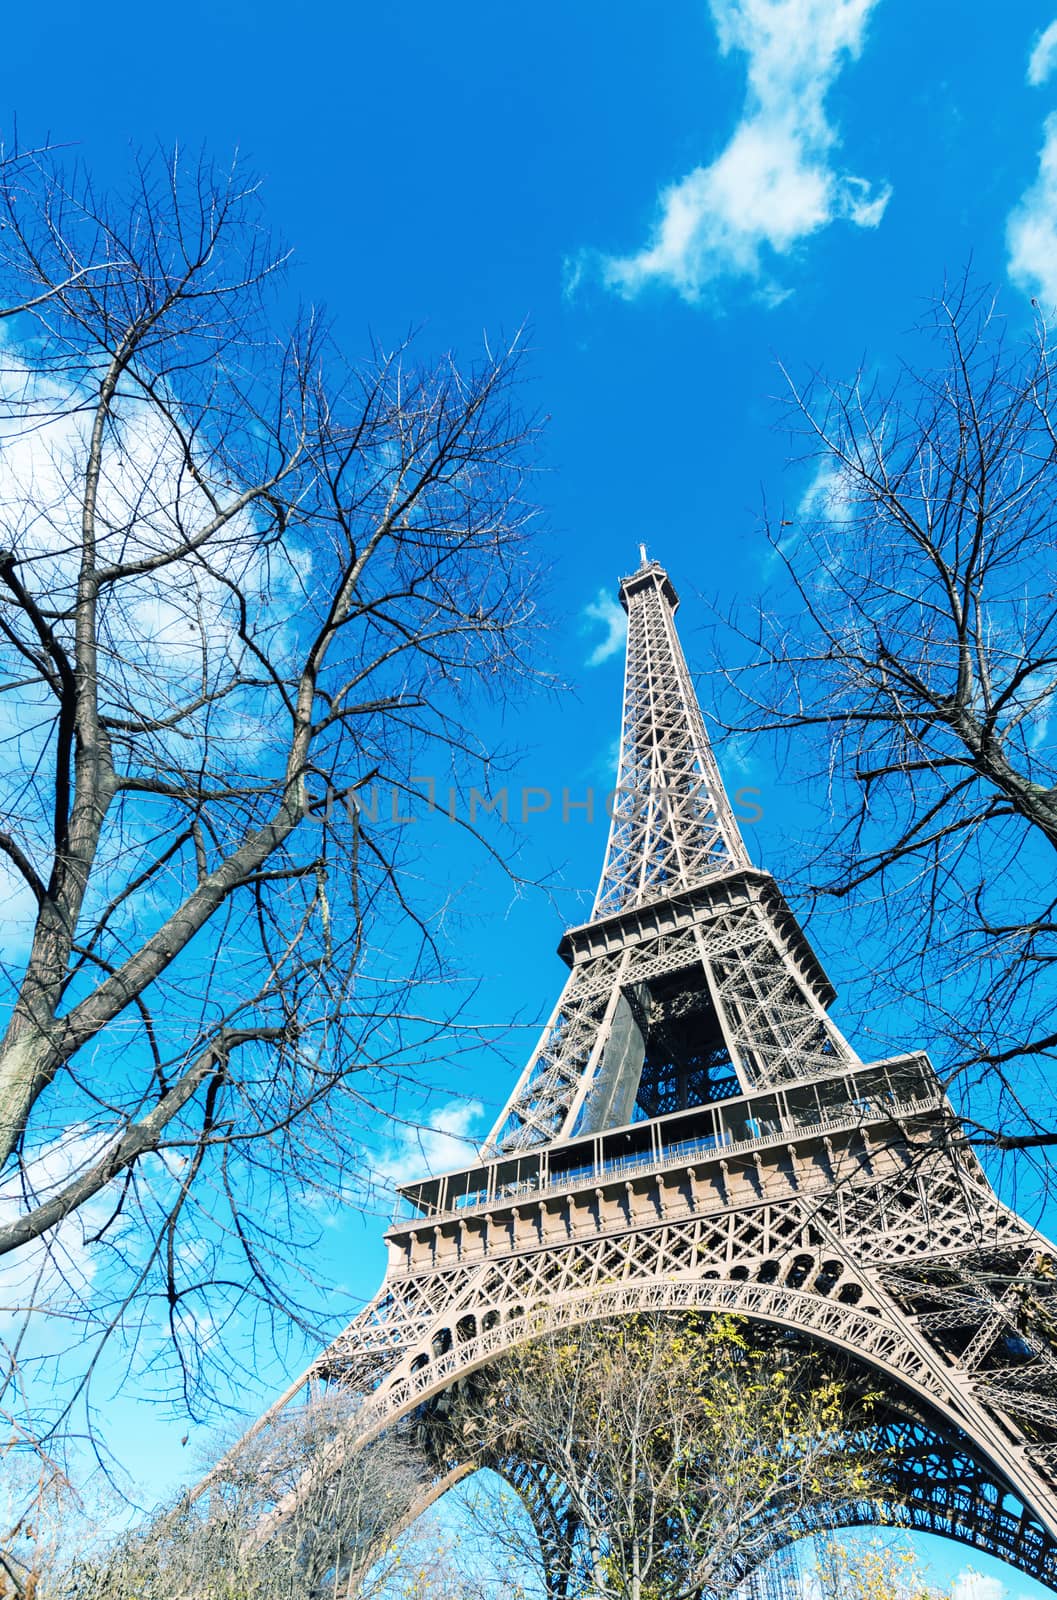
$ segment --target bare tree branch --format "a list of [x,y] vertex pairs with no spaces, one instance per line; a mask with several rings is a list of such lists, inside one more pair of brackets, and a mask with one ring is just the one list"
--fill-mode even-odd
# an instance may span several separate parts
[[[413,773],[431,769],[465,792],[492,768],[481,708],[537,676],[528,655],[536,607],[524,483],[536,427],[515,405],[521,340],[467,368],[377,347],[357,366],[343,360],[318,313],[284,328],[279,295],[288,255],[263,230],[256,184],[231,170],[161,157],[139,163],[126,196],[98,196],[86,174],[40,151],[0,164],[0,296],[12,334],[0,357],[0,654],[11,738],[0,761],[0,862],[28,910],[6,963],[0,1074],[0,1254],[40,1275],[102,1347],[160,1313],[171,1330],[173,1380],[191,1405],[220,1349],[195,1332],[209,1318],[290,1316],[310,1327],[309,1194],[336,1205],[361,1185],[384,1101],[455,1050],[464,1019],[435,937],[447,890],[424,889],[405,826],[350,800],[376,782],[403,794]],[[480,838],[497,866],[509,853],[467,826],[455,837]],[[64,1398],[41,1429],[56,1429],[71,1404]],[[84,1251],[102,1268],[78,1277]]]
[[877,934],[888,975],[864,974],[860,1001],[866,1024],[884,1037],[886,1011],[933,1034],[945,1074],[964,1089],[973,1083],[977,1118],[1005,1150],[1048,1144],[1053,1122],[1046,1080],[1057,991],[1057,944],[1050,916],[1057,831],[1057,465],[1053,355],[1045,323],[1013,340],[992,300],[966,280],[945,292],[925,329],[932,364],[908,365],[888,388],[863,371],[847,382],[789,383],[791,427],[806,444],[816,474],[799,510],[768,531],[783,582],[741,626],[744,659],[727,672],[742,700],[730,723],[745,734],[777,736],[782,764],[803,763],[801,793],[815,799],[820,831],[797,876],[821,915],[832,898],[855,920],[857,945]]

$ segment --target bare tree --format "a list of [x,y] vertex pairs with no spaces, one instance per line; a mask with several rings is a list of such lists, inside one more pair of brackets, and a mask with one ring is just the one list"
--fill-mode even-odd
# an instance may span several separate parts
[[[13,1509],[17,1521],[0,1523],[0,1595],[20,1600],[290,1600],[479,1600],[524,1600],[523,1587],[460,1530],[430,1513],[415,1515],[432,1473],[408,1426],[393,1430],[360,1452],[341,1449],[361,1399],[336,1388],[315,1392],[227,1450],[211,1472],[208,1495],[182,1495],[135,1526],[127,1526],[127,1505],[97,1474],[78,1490],[60,1476],[36,1474],[31,1485],[5,1482],[0,1511]],[[255,1536],[265,1522],[271,1526],[266,1541]],[[24,1460],[23,1475],[35,1465]]]
[[[57,1537],[49,1558],[34,1565],[35,1593],[43,1600],[60,1595],[86,1600],[255,1600],[284,1599],[294,1593],[307,1597],[396,1596],[430,1560],[401,1526],[422,1482],[424,1465],[405,1436],[394,1434],[344,1461],[341,1472],[321,1474],[317,1465],[338,1433],[349,1425],[350,1399],[332,1390],[286,1412],[265,1431],[227,1453],[208,1497],[193,1504],[185,1498],[140,1526],[105,1538],[78,1525],[72,1538]],[[247,1539],[247,1532],[281,1500],[296,1480],[302,1492],[295,1512],[263,1549]]]
[[288,315],[287,253],[268,242],[255,186],[239,169],[158,157],[139,164],[126,195],[103,194],[47,153],[12,153],[0,168],[0,303],[10,336],[0,349],[0,636],[4,658],[0,860],[14,928],[3,967],[7,1021],[0,1049],[0,1237],[11,1337],[0,1401],[17,1433],[33,1434],[16,1385],[34,1345],[17,1313],[49,1310],[74,1319],[74,1338],[168,1334],[185,1403],[194,1404],[206,1361],[248,1346],[240,1315],[309,1317],[305,1251],[312,1196],[341,1197],[364,1165],[364,1127],[396,1085],[467,1042],[434,935],[444,884],[431,891],[393,797],[414,794],[422,772],[459,790],[488,781],[488,752],[473,730],[482,694],[501,695],[525,677],[534,603],[522,482],[534,428],[519,417],[510,394],[520,360],[517,343],[471,366],[413,364],[405,347],[346,363],[317,314]]
[[770,1551],[801,1530],[805,1513],[822,1505],[869,1500],[876,1488],[864,1403],[854,1403],[842,1380],[800,1357],[778,1357],[750,1344],[738,1319],[642,1315],[548,1336],[497,1363],[483,1388],[454,1407],[452,1421],[458,1445],[478,1461],[508,1471],[535,1517],[539,1539],[522,1517],[503,1514],[504,1501],[489,1496],[480,1510],[493,1532],[562,1594],[602,1600],[696,1600],[700,1596],[727,1596]]
[[792,426],[817,474],[797,513],[767,531],[788,584],[769,593],[742,630],[752,649],[732,676],[745,699],[736,724],[742,731],[779,733],[779,764],[801,770],[824,818],[800,878],[818,907],[835,898],[845,922],[854,911],[860,948],[874,931],[881,960],[864,993],[864,1008],[879,1033],[885,1003],[892,1003],[904,1041],[908,1025],[927,1025],[958,1088],[975,1089],[973,1107],[983,1133],[1005,1148],[1057,1143],[1047,1078],[1057,1051],[1054,1022],[1057,945],[1055,698],[1057,694],[1057,429],[1054,353],[1042,318],[1023,336],[1011,334],[993,301],[966,282],[939,300],[925,328],[931,357],[888,382],[864,369],[848,382],[791,383]]
[[39,1456],[23,1454],[5,1461],[5,1471],[0,1479],[0,1600],[38,1595],[45,1575],[57,1571],[62,1562],[64,1524],[72,1532],[71,1524],[79,1520],[80,1502],[71,1484],[55,1463]]

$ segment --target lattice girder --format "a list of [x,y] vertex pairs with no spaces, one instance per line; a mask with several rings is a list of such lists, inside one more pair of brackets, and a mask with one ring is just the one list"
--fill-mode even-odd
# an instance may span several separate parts
[[[867,1125],[824,1136],[806,1134],[798,1151],[761,1143],[731,1160],[717,1153],[718,1182],[695,1167],[606,1175],[590,1191],[542,1191],[510,1209],[509,1227],[493,1205],[476,1229],[471,1218],[422,1219],[392,1229],[393,1259],[382,1309],[369,1308],[326,1355],[320,1370],[365,1392],[360,1424],[370,1436],[520,1342],[555,1328],[645,1310],[726,1311],[791,1329],[867,1362],[880,1388],[913,1395],[982,1455],[992,1476],[1053,1533],[1057,1524],[1057,1490],[1046,1448],[1057,1450],[1057,1384],[1041,1400],[1040,1373],[1052,1374],[1055,1353],[1047,1332],[1056,1263],[1048,1246],[995,1198],[970,1152],[950,1148],[945,1115],[935,1110],[905,1124]],[[1014,1326],[1028,1356],[1013,1378],[993,1358],[1001,1326]],[[999,1318],[995,1339],[958,1340],[957,1329]],[[430,1264],[414,1263],[414,1244],[433,1232]],[[1025,1297],[1041,1311],[1025,1316]],[[947,1331],[928,1324],[939,1315]]]
[[649,563],[621,584],[621,601],[629,617],[618,780],[606,857],[592,917],[678,893],[716,872],[748,863],[748,856],[713,758],[686,663],[673,625],[678,600],[669,579],[657,563]]
[[[998,1557],[1050,1588],[1057,1589],[1057,1542],[1019,1498],[995,1476],[964,1436],[953,1441],[936,1418],[910,1414],[887,1419],[874,1445],[881,1470],[891,1485],[890,1496],[805,1507],[795,1523],[781,1522],[771,1543],[756,1544],[753,1562],[745,1562],[733,1576],[749,1577],[781,1549],[800,1538],[857,1527],[895,1526],[948,1538],[979,1552]],[[548,1595],[562,1600],[568,1547],[574,1532],[566,1494],[556,1479],[545,1483],[531,1463],[497,1462],[491,1464],[522,1493],[541,1544],[549,1580]],[[446,1457],[434,1483],[426,1485],[408,1520],[421,1513],[447,1489],[479,1469],[478,1461],[459,1461],[454,1467]]]
[[[859,1058],[825,1010],[831,991],[818,965],[805,959],[800,932],[771,879],[761,872],[743,871],[719,879],[678,906],[667,927],[655,917],[636,919],[634,928],[625,927],[622,947],[615,951],[575,942],[576,929],[565,952],[574,959],[573,969],[536,1049],[486,1143],[488,1151],[517,1150],[571,1138],[584,1127],[584,1114],[600,1082],[622,995],[667,976],[680,974],[687,990],[705,994],[741,1089],[772,1086],[820,1075],[843,1063],[857,1063]],[[610,1117],[601,1117],[593,1126],[614,1125]]]
[[[905,1416],[893,1415],[879,1425],[877,1439],[866,1442],[891,1488],[890,1496],[805,1508],[795,1523],[782,1522],[772,1542],[755,1545],[755,1562],[746,1562],[732,1575],[749,1577],[788,1543],[805,1536],[859,1526],[894,1525],[942,1536],[1004,1560],[1052,1588],[1057,1588],[1057,1542],[1017,1496],[1000,1483],[964,1437],[953,1442],[940,1423],[912,1407]],[[461,1460],[441,1417],[440,1432],[428,1406],[419,1410],[420,1427],[437,1447],[436,1477],[425,1485],[401,1526],[408,1525],[452,1487],[487,1465],[507,1479],[522,1497],[541,1545],[549,1598],[563,1600],[569,1568],[568,1553],[576,1530],[568,1495],[556,1477],[532,1463],[515,1460]],[[867,1389],[874,1388],[864,1368]]]
[[[802,1533],[883,1522],[944,1535],[1001,1557],[1051,1587],[1057,1588],[1057,1544],[1045,1524],[1027,1508],[1022,1488],[971,1447],[969,1431],[945,1408],[929,1438],[922,1441],[920,1423],[915,1417],[903,1425],[918,1432],[914,1438],[894,1439],[892,1497],[880,1505],[873,1502],[820,1507],[805,1515]],[[735,1311],[753,1318],[768,1317],[778,1326],[803,1332],[807,1319],[791,1310],[792,1296],[786,1294],[783,1308],[773,1294],[763,1299],[745,1292],[734,1295],[723,1292],[735,1286],[729,1282],[702,1294],[687,1294],[685,1285],[656,1285],[653,1296],[607,1295],[581,1307],[581,1318],[651,1310]],[[813,1329],[814,1336],[852,1356],[861,1356],[864,1322],[851,1320],[837,1340],[832,1326]],[[889,1396],[905,1387],[893,1378],[891,1367],[878,1368],[875,1354],[864,1362],[875,1383],[880,1376]],[[567,1314],[548,1326],[570,1326],[575,1319]],[[490,1361],[505,1348],[497,1344],[483,1360]],[[927,1397],[917,1391],[919,1405],[928,1408]],[[541,1323],[518,1334],[540,1331]]]

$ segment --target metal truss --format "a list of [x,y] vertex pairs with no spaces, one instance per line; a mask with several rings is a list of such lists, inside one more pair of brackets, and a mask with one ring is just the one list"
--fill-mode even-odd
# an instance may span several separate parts
[[629,616],[619,769],[606,857],[591,919],[677,893],[717,872],[748,864],[748,856],[716,767],[686,663],[673,625],[677,598],[666,572],[653,561],[621,584],[621,602]]
[[[805,1509],[794,1521],[771,1516],[772,1533],[753,1540],[753,1557],[724,1574],[724,1594],[730,1581],[738,1582],[734,1600],[783,1600],[795,1590],[799,1566],[795,1551],[802,1539],[844,1528],[875,1525],[943,1536],[1004,1560],[1049,1587],[1057,1587],[1057,1543],[1037,1516],[996,1480],[993,1472],[968,1445],[953,1448],[948,1431],[919,1407],[909,1404],[905,1416],[891,1410],[892,1392],[886,1414],[867,1438],[856,1443],[873,1451],[890,1491],[887,1497]],[[513,1459],[490,1462],[519,1492],[539,1538],[549,1597],[565,1600],[575,1526],[566,1489],[557,1477],[534,1463]],[[465,1463],[437,1480],[446,1487],[477,1468],[481,1463]],[[431,1504],[438,1491],[431,1486],[426,1497]]]
[[548,1600],[566,1600],[571,1571],[571,1556],[577,1531],[576,1519],[570,1507],[568,1492],[557,1476],[537,1463],[515,1459],[496,1461],[495,1467],[518,1492],[533,1524],[542,1559]]
[[604,930],[621,938],[619,950],[601,949],[590,928],[573,931],[562,944],[575,965],[539,1044],[486,1144],[487,1151],[520,1150],[566,1138],[611,1119],[585,1116],[605,1076],[609,1055],[615,1046],[626,992],[670,974],[681,973],[685,991],[705,996],[740,1088],[746,1090],[815,1076],[859,1058],[828,1015],[824,1003],[832,991],[806,946],[771,878],[747,868],[634,919],[620,918],[616,930]]
[[773,1542],[760,1553],[761,1563],[799,1538],[851,1527],[874,1526],[897,1527],[940,1535],[1001,1559],[1050,1588],[1057,1588],[1057,1542],[1039,1518],[1016,1497],[996,1483],[993,1475],[970,1448],[953,1448],[945,1432],[937,1432],[907,1420],[885,1429],[884,1440],[891,1452],[890,1499],[819,1507],[805,1512],[796,1527],[776,1530]]
[[[798,1566],[793,1552],[801,1539],[855,1526],[895,1527],[942,1536],[1004,1560],[1049,1587],[1057,1587],[1057,1543],[1041,1523],[1015,1496],[1000,1491],[991,1474],[970,1449],[952,1450],[943,1434],[913,1418],[893,1420],[879,1431],[874,1447],[887,1454],[890,1497],[808,1509],[791,1525],[784,1517],[775,1525],[773,1537],[754,1547],[754,1561],[722,1575],[727,1581],[740,1579],[735,1600],[786,1600],[794,1592]],[[532,1488],[522,1493],[544,1550],[549,1595],[564,1600],[571,1532],[563,1487],[520,1466],[499,1468],[520,1488],[516,1473],[526,1471]]]
[[[566,933],[559,950],[571,970],[553,1016],[475,1164],[401,1188],[408,1211],[388,1231],[390,1265],[380,1293],[320,1358],[313,1373],[362,1395],[352,1448],[411,1413],[428,1420],[438,1396],[525,1341],[560,1327],[647,1311],[727,1312],[844,1354],[888,1403],[893,1467],[887,1520],[942,1533],[997,1555],[1057,1590],[1057,1255],[990,1187],[925,1055],[865,1064],[828,1016],[835,993],[772,878],[750,864],[716,768],[674,628],[675,593],[663,568],[648,561],[620,587],[629,622],[619,785],[603,873],[591,921]],[[562,1490],[530,1462],[502,1464],[554,1552],[571,1533]],[[876,1519],[874,1504],[820,1507],[803,1533]]]

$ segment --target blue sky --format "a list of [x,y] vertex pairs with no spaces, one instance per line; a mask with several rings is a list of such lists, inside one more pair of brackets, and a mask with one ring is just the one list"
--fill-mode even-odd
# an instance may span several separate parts
[[[241,150],[264,177],[267,212],[296,251],[298,292],[327,306],[351,355],[417,327],[424,352],[473,348],[529,319],[533,352],[527,402],[550,415],[536,488],[549,581],[540,599],[551,624],[546,649],[571,692],[524,707],[502,731],[523,749],[518,780],[559,791],[608,787],[619,713],[620,657],[610,626],[615,578],[635,564],[640,538],[668,565],[685,601],[680,620],[687,654],[703,653],[704,595],[725,606],[755,595],[767,576],[760,507],[796,506],[809,482],[776,424],[777,364],[847,375],[863,355],[892,372],[927,297],[968,264],[1004,289],[1011,321],[1030,317],[1029,297],[1057,304],[1057,8],[1017,1],[1003,8],[949,0],[671,0],[663,7],[586,0],[519,7],[460,0],[455,5],[281,6],[270,0],[188,0],[180,9],[54,4],[18,7],[4,20],[3,101],[25,139],[75,145],[104,185],[126,170],[130,141]],[[564,922],[579,920],[601,864],[605,821],[548,814],[526,827],[522,866],[533,875],[558,873],[561,894],[518,898],[456,853],[437,877],[471,881],[448,932],[456,962],[480,980],[479,1015],[523,1021],[510,1053],[528,1051],[530,1022],[548,1011],[563,976],[553,950]],[[164,1422],[128,1395],[113,1410],[114,1439],[146,1486],[160,1489],[183,1472],[182,1421]],[[441,1094],[434,1159],[448,1154],[442,1131],[482,1132],[514,1077],[511,1063],[476,1057]],[[329,1217],[325,1237],[352,1310],[373,1287],[384,1261],[377,1218]],[[758,775],[766,807],[749,845],[767,863],[791,847],[792,800],[775,774]],[[852,955],[837,941],[823,955],[839,988]],[[981,1588],[959,1600],[996,1600],[1000,1590]]]

